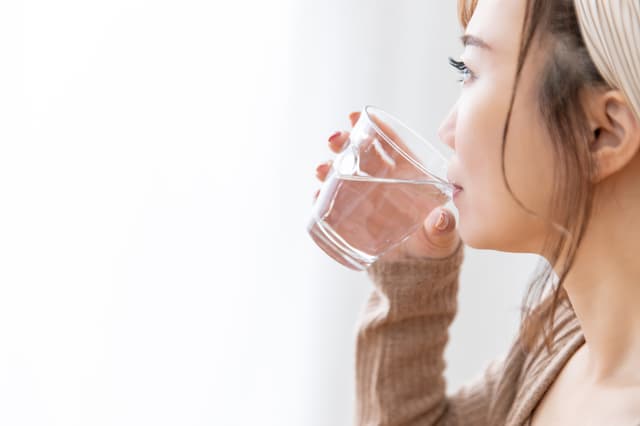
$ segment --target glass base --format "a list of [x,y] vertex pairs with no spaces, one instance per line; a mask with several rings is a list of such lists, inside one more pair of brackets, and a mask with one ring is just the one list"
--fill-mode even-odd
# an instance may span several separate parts
[[367,269],[377,258],[367,254],[352,247],[344,240],[327,224],[319,220],[312,220],[308,227],[309,233],[316,244],[326,253],[335,260],[348,268],[359,271]]

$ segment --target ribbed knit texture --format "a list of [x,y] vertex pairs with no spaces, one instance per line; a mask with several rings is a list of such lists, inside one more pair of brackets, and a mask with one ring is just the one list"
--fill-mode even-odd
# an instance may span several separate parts
[[556,335],[551,353],[541,347],[526,355],[517,343],[517,335],[506,355],[492,361],[480,375],[449,395],[446,388],[444,352],[448,339],[448,329],[456,314],[459,271],[464,255],[462,243],[454,254],[444,259],[407,259],[391,263],[376,262],[367,272],[375,285],[357,323],[356,350],[356,403],[355,424],[361,426],[503,426],[526,426],[533,410],[569,358],[584,342],[577,320],[571,308],[559,308],[555,322]]

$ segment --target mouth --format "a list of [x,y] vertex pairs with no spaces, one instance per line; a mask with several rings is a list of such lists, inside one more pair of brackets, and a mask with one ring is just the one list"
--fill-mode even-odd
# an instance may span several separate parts
[[456,181],[450,180],[449,179],[449,183],[453,186],[456,191],[459,190],[463,190],[463,187],[455,182]]
[[457,183],[456,184],[456,180],[452,173],[451,173],[447,175],[447,180],[453,187],[453,193],[454,195],[457,194],[463,190],[463,187]]
[[452,196],[454,198],[456,198],[459,193],[463,191],[463,188],[459,185],[455,183],[452,182],[452,184],[454,188]]

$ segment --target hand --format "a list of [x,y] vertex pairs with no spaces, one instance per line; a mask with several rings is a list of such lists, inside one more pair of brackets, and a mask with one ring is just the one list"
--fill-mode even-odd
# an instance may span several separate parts
[[[444,258],[454,253],[460,242],[460,238],[456,228],[455,217],[449,210],[438,206],[433,209],[420,227],[405,241],[380,257],[379,260],[388,261],[398,260],[407,257],[434,258]],[[341,152],[349,137],[349,132],[343,131],[336,133],[329,138],[329,148],[335,153]],[[321,181],[325,180],[331,167],[331,161],[318,165],[315,176]],[[373,156],[373,161],[363,166],[371,170],[379,171],[390,167],[387,161],[378,161]],[[392,130],[374,116],[377,125],[398,144],[403,144]],[[405,159],[398,155],[394,155],[394,168],[406,167],[408,171],[412,168]],[[354,112],[349,115],[352,127],[360,117],[360,112]],[[406,199],[395,200],[399,203],[411,202]],[[368,197],[375,196],[375,192],[371,192]],[[436,227],[439,221],[442,229]],[[392,154],[387,151],[387,155]]]

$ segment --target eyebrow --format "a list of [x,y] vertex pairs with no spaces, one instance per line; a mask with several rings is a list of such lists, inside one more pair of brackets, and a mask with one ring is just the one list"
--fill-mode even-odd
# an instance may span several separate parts
[[461,39],[463,46],[474,46],[488,50],[491,50],[491,47],[484,41],[478,37],[468,34],[464,34],[466,35],[461,36]]

